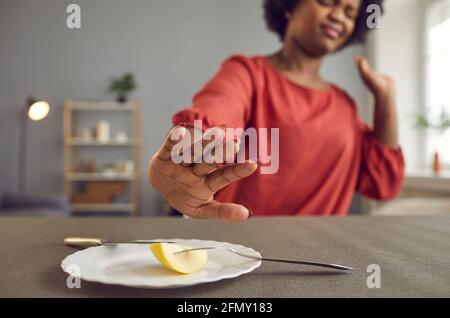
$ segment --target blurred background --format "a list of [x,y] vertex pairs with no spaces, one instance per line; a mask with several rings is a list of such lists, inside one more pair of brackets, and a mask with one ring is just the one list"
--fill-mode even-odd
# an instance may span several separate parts
[[[217,70],[223,60],[234,53],[266,55],[279,49],[280,44],[275,35],[267,31],[263,20],[262,0],[89,0],[79,0],[75,2],[80,8],[81,28],[69,28],[66,23],[72,11],[66,12],[72,1],[42,0],[1,0],[0,8],[0,215],[43,215],[47,216],[92,215],[132,215],[159,216],[169,212],[161,197],[147,184],[146,169],[150,157],[158,148],[171,125],[171,116],[177,111],[190,105],[192,97]],[[371,123],[372,103],[369,93],[360,80],[352,59],[357,53],[367,56],[377,70],[391,75],[397,80],[401,143],[407,162],[407,176],[404,190],[398,198],[389,202],[376,203],[356,195],[350,213],[381,215],[450,213],[450,40],[450,0],[387,0],[381,27],[372,33],[366,45],[353,46],[327,59],[323,73],[326,78],[346,89],[358,102],[361,117]]]

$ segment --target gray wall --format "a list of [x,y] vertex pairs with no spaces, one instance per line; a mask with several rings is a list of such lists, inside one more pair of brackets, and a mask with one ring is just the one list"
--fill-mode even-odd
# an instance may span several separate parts
[[[12,191],[16,189],[19,110],[27,95],[32,94],[48,99],[52,106],[52,112],[44,123],[30,124],[27,188],[29,192],[62,192],[62,103],[67,98],[79,99],[88,98],[112,98],[105,91],[108,78],[130,71],[136,74],[140,87],[133,97],[143,102],[142,123],[143,146],[142,151],[142,169],[144,173],[149,157],[158,147],[164,135],[169,128],[171,115],[179,109],[189,105],[192,96],[217,69],[221,61],[230,54],[238,52],[249,54],[266,54],[278,49],[279,44],[275,36],[266,31],[262,18],[261,0],[85,0],[71,1],[49,0],[0,0],[0,11],[0,192]],[[367,110],[366,93],[350,60],[354,53],[363,53],[363,48],[357,47],[340,53],[327,61],[324,71],[325,76],[347,89],[361,104],[364,118]],[[161,209],[159,197],[147,184],[144,175],[142,181],[142,201],[144,214],[158,214]],[[65,9],[70,2],[81,5],[82,25],[81,30],[68,30],[65,25],[66,16]]]

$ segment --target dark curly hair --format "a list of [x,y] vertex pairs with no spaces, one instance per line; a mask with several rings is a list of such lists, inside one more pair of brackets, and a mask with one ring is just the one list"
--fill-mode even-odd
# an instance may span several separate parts
[[[286,13],[292,12],[301,0],[263,0],[264,16],[268,29],[276,33],[279,37],[283,42],[287,26],[287,22]],[[371,13],[367,13],[367,7],[372,4],[377,4],[383,13],[383,0],[362,0],[362,4],[355,23],[355,28],[354,32],[344,45],[341,48],[357,43],[365,43],[366,37],[369,30],[366,25],[366,21]]]

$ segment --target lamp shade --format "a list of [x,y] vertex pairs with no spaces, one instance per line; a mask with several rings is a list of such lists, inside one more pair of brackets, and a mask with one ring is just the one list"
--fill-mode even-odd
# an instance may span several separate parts
[[27,114],[29,118],[30,119],[34,121],[39,121],[45,118],[48,114],[50,110],[50,106],[49,106],[48,102],[41,100],[36,100],[30,99],[27,108],[28,106]]

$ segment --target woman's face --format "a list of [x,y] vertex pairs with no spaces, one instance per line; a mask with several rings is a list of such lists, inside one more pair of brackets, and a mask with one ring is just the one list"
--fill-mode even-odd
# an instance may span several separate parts
[[293,41],[295,45],[300,47],[310,55],[315,56],[322,56],[332,53],[341,47],[352,35],[355,28],[355,24],[360,8],[362,0],[300,0],[296,8],[291,12],[285,37],[285,42]]

